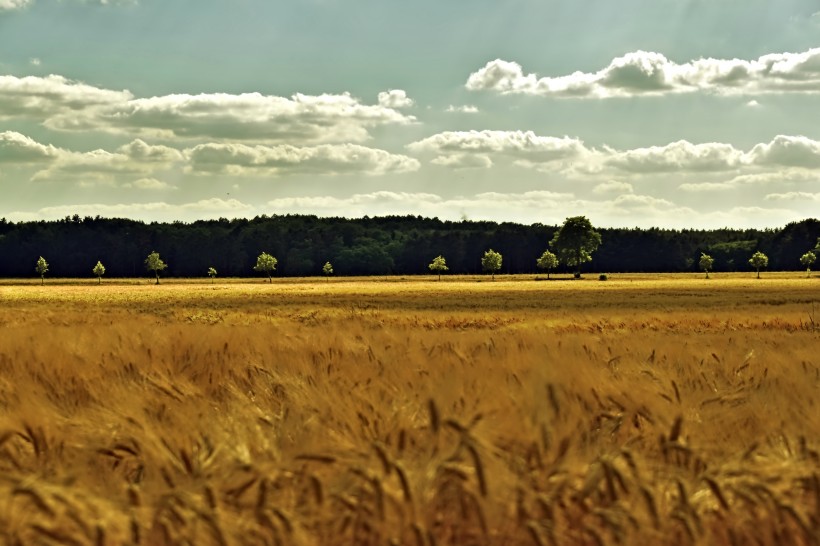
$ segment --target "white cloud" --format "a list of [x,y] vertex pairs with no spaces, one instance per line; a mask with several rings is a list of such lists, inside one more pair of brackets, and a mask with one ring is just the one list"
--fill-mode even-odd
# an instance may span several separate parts
[[13,10],[21,9],[25,7],[33,2],[33,0],[0,0],[0,12],[8,10],[8,11]]
[[610,181],[604,182],[597,185],[593,188],[593,194],[599,195],[626,194],[632,193],[635,191],[631,183],[621,181],[611,180]]
[[0,75],[0,119],[7,119],[15,117],[28,117],[43,120],[62,114],[75,116],[94,107],[126,103],[134,97],[127,91],[112,91],[69,80],[61,76],[53,75],[42,77],[29,76],[21,78],[8,75]]
[[772,186],[778,187],[803,185],[820,182],[820,175],[804,169],[787,168],[783,170],[779,168],[773,171],[743,174],[721,182],[682,183],[678,189],[689,192],[715,192],[733,190],[747,186],[757,186],[761,187]]
[[769,201],[790,201],[813,202],[820,202],[820,193],[800,192],[788,192],[786,193],[779,193],[769,194],[765,196],[765,199]]
[[451,113],[464,113],[469,114],[478,113],[479,109],[473,105],[463,105],[459,106],[449,105],[445,111]]
[[455,169],[484,168],[488,168],[493,165],[492,161],[487,155],[483,154],[457,153],[450,153],[452,154],[439,156],[430,161],[431,163],[442,166],[449,167]]
[[811,169],[820,168],[820,142],[801,136],[792,136],[778,135],[769,143],[756,144],[748,154],[750,162],[761,165],[774,165],[792,167],[801,167]]
[[625,171],[640,173],[647,172],[702,171],[717,171],[734,169],[740,165],[744,154],[729,144],[715,143],[693,144],[687,141],[682,140],[662,146],[656,146],[623,151],[610,150],[611,155],[604,163]]
[[154,178],[142,178],[130,183],[125,183],[122,187],[154,191],[160,191],[174,189],[173,186]]
[[322,145],[311,147],[297,147],[289,145],[263,146],[251,146],[234,143],[213,143],[199,145],[186,151],[191,172],[210,173],[225,173],[237,175],[248,174],[265,174],[274,175],[287,172],[303,172],[327,174],[358,173],[372,175],[409,172],[418,170],[421,164],[416,159],[354,144]]
[[368,128],[390,124],[407,124],[415,121],[414,117],[405,115],[390,107],[363,104],[349,94],[312,96],[297,94],[290,98],[250,93],[236,95],[219,93],[194,95],[179,94],[129,100],[97,107],[60,113],[45,120],[46,127],[57,130],[87,131],[92,130],[137,134],[166,138],[176,137],[294,142],[302,143],[359,142],[369,139]]
[[29,61],[29,63],[33,66],[41,66],[42,62],[41,59],[37,58],[31,58]]
[[44,207],[32,212],[16,211],[9,214],[8,219],[15,221],[53,220],[76,214],[83,216],[99,216],[113,218],[129,218],[147,221],[170,221],[184,219],[201,219],[224,217],[247,217],[255,214],[255,208],[234,199],[211,198],[187,203],[175,204],[164,202],[132,203],[126,204],[102,204],[104,203],[64,205]]
[[758,101],[753,99],[753,100],[748,101],[746,104],[747,107],[752,108],[759,108],[762,106],[761,105]]
[[378,102],[380,106],[387,108],[405,108],[413,106],[414,102],[412,99],[408,98],[406,92],[403,90],[390,90],[386,92],[380,92],[378,95]]
[[698,92],[732,95],[795,92],[820,93],[820,47],[799,53],[780,53],[765,55],[755,60],[703,58],[679,64],[656,52],[634,51],[613,59],[608,66],[594,73],[575,72],[571,74],[557,77],[540,77],[534,74],[526,74],[518,63],[496,59],[469,76],[466,87],[471,90],[490,90],[505,94],[524,94],[562,97],[601,98]]
[[[582,141],[565,136],[561,138],[537,135],[531,131],[485,131],[471,131],[443,132],[407,145],[408,150],[418,153],[433,153],[439,156],[432,161],[437,164],[457,167],[472,166],[490,167],[497,156],[515,160],[521,160],[534,164],[538,164],[575,159],[589,153]],[[471,160],[467,160],[467,155],[479,156]]]
[[6,131],[0,134],[0,163],[35,163],[50,162],[56,159],[60,154],[60,150],[51,145],[43,145],[24,135],[13,131]]

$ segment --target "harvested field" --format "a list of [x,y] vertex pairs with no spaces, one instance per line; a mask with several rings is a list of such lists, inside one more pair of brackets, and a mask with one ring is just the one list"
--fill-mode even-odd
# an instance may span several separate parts
[[622,275],[608,279],[532,281],[533,277],[482,277],[337,279],[182,281],[94,281],[0,282],[0,514],[0,536],[6,544],[286,545],[397,544],[417,545],[816,544],[820,541],[820,359],[820,284],[803,273],[778,273],[756,280],[749,275]]

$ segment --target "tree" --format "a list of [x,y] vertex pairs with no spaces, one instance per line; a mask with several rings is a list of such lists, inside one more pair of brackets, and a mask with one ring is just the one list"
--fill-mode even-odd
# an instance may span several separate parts
[[502,255],[489,248],[484,254],[481,260],[482,269],[486,272],[491,272],[493,281],[495,272],[501,269],[502,263]]
[[332,265],[329,261],[324,264],[324,265],[322,269],[323,274],[325,275],[328,281],[329,281],[329,276],[333,274],[333,269]]
[[548,250],[545,250],[543,254],[537,260],[536,264],[538,268],[547,271],[548,279],[550,278],[550,270],[555,269],[558,265],[558,260],[557,256]]
[[272,283],[272,273],[276,268],[278,262],[276,258],[265,252],[263,252],[258,256],[256,265],[252,268],[256,271],[265,273],[269,278],[269,282]]
[[704,253],[702,253],[699,261],[699,265],[700,269],[706,273],[706,278],[709,279],[709,272],[712,268],[714,263],[714,259],[710,256]]
[[36,263],[35,270],[41,277],[41,284],[44,285],[44,276],[48,270],[49,266],[46,260],[40,255]]
[[147,257],[145,261],[145,265],[147,270],[154,273],[156,278],[156,285],[160,284],[159,279],[159,272],[167,268],[167,264],[161,259],[159,253],[152,251]]
[[208,276],[212,279],[212,283],[213,283],[215,278],[217,275],[217,270],[213,267],[209,267],[207,273]]
[[446,264],[446,260],[443,256],[439,255],[428,265],[429,270],[433,272],[438,274],[438,280],[441,281],[441,273],[450,270]]
[[810,277],[811,269],[812,264],[816,261],[816,256],[814,252],[810,251],[803,255],[800,259],[800,263],[807,268],[807,278]]
[[767,267],[768,263],[768,257],[763,253],[757,250],[752,256],[748,262],[756,271],[758,280],[760,277],[760,269]]
[[98,279],[98,284],[101,284],[101,278],[105,273],[105,268],[99,259],[97,263],[92,270],[92,272]]
[[575,277],[579,278],[581,274],[581,265],[585,262],[591,261],[593,253],[601,243],[601,235],[595,231],[590,221],[584,216],[568,217],[550,242],[550,246],[555,249],[560,260],[564,262],[567,266],[575,268]]

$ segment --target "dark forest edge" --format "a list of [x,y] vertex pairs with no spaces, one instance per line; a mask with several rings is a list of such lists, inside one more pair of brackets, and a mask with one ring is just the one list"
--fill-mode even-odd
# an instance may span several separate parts
[[[490,248],[504,256],[499,274],[538,273],[536,262],[549,247],[560,226],[474,221],[455,222],[417,216],[392,216],[352,219],[319,217],[307,215],[258,216],[252,219],[226,219],[163,223],[128,220],[72,216],[56,221],[10,222],[0,218],[0,277],[35,277],[35,265],[41,255],[48,260],[48,276],[67,278],[87,278],[99,260],[105,265],[105,277],[146,277],[145,258],[155,250],[167,266],[162,275],[173,277],[206,277],[211,267],[222,277],[245,277],[253,275],[259,254],[265,252],[278,259],[275,275],[289,277],[322,276],[324,266],[332,264],[333,275],[413,275],[430,274],[429,264],[438,256],[445,257],[449,274],[481,274],[483,255]],[[596,228],[602,242],[582,268],[584,273],[671,273],[700,271],[699,260],[704,253],[714,258],[712,272],[754,271],[747,261],[758,251],[768,256],[768,271],[794,271],[806,268],[799,263],[802,255],[815,249],[820,237],[820,219],[808,219],[777,229],[746,229],[684,230],[625,228]],[[567,273],[574,270],[562,262],[554,272]]]

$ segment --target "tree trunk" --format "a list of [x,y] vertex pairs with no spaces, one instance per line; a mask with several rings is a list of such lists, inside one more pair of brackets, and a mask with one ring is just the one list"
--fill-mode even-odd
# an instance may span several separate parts
[[269,272],[269,283],[273,284],[272,283],[272,276]]
[[101,277],[98,277],[98,284],[102,285],[101,284]]
[[759,279],[760,277],[759,268],[757,271],[757,277],[755,278]]
[[156,276],[156,280],[155,284],[158,285],[160,284],[159,280],[159,276],[157,271],[155,274]]
[[41,276],[41,285],[44,285],[44,276]]

